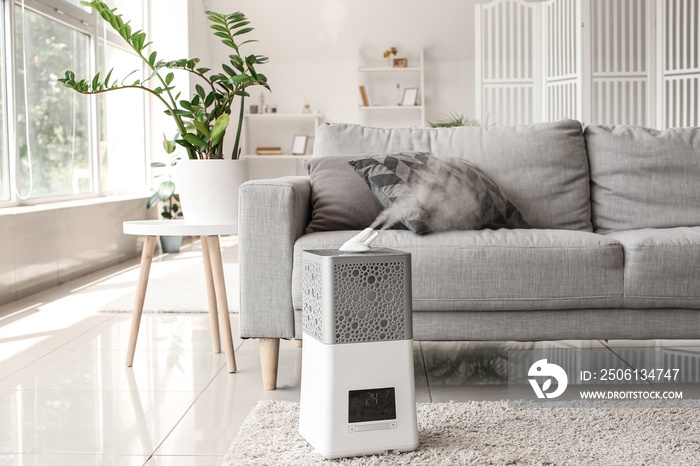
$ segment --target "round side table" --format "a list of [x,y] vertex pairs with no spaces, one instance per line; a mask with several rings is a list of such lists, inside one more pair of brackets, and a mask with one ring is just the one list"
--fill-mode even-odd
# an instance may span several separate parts
[[145,236],[142,254],[126,360],[126,366],[132,367],[148,281],[157,236],[200,236],[201,240],[213,345],[215,354],[221,352],[220,331],[224,342],[228,372],[237,372],[232,337],[220,246],[219,235],[237,234],[237,225],[200,225],[188,224],[183,220],[140,220],[123,222],[123,234]]

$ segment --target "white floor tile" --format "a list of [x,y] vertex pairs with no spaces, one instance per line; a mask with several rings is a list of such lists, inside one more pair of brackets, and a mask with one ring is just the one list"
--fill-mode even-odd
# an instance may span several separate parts
[[0,395],[0,438],[0,454],[33,453],[151,455],[195,399],[196,393],[175,391],[164,392],[50,390],[1,390]]
[[144,466],[221,466],[223,459],[223,455],[209,456],[203,456],[199,455],[195,456],[162,456],[154,455]]
[[142,466],[149,456],[137,455],[87,455],[65,454],[23,454],[19,455],[0,455],[0,466],[123,466]]
[[225,356],[221,354],[181,351],[138,351],[131,369],[125,366],[125,353],[121,351],[56,350],[0,381],[0,389],[45,390],[91,390],[106,391],[121,390],[199,392],[205,387],[225,364]]

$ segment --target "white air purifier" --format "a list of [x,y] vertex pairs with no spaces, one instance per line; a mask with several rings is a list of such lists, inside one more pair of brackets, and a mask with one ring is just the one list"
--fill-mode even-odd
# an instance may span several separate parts
[[412,341],[411,276],[410,254],[389,249],[373,248],[366,252],[344,253],[339,250],[311,250],[303,252],[303,346],[299,433],[325,458],[337,458],[416,450],[418,445]]

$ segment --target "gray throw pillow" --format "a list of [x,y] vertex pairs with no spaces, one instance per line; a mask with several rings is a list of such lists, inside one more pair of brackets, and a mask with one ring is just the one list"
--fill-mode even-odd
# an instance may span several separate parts
[[526,228],[530,227],[516,206],[511,203],[497,184],[475,165],[463,159],[438,157],[419,152],[382,155],[356,158],[348,163],[363,177],[385,209],[375,223],[392,223],[400,221],[416,234],[454,230],[472,230],[488,228]]
[[310,175],[312,212],[312,219],[306,230],[306,234],[324,231],[351,230],[363,229],[369,227],[382,210],[382,206],[362,178],[357,175],[348,162],[358,156],[333,156],[312,158],[304,161],[304,166]]

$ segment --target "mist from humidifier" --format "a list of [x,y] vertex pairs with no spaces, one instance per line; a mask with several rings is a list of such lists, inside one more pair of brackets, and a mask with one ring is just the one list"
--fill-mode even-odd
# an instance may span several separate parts
[[[413,219],[418,218],[427,219],[432,232],[447,231],[457,229],[464,218],[472,217],[475,212],[479,212],[479,202],[473,190],[466,186],[451,183],[451,178],[446,181],[450,186],[444,186],[436,187],[419,178],[415,178],[409,186],[411,194],[396,200],[393,204],[382,211],[369,227],[373,229],[385,230],[406,219]],[[449,202],[448,193],[450,197],[460,199],[460,202]]]

